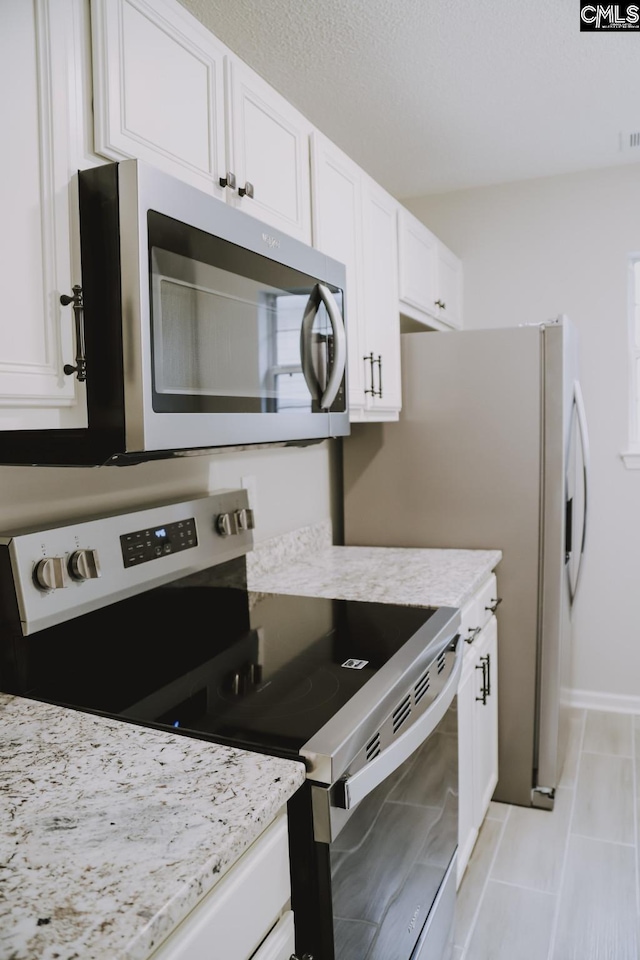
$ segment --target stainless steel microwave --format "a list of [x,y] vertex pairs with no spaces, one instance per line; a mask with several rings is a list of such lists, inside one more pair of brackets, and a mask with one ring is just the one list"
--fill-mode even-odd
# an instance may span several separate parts
[[127,160],[82,171],[78,174],[82,276],[82,311],[76,306],[78,356],[75,373],[86,377],[88,429],[4,433],[2,461],[59,464],[123,464],[222,447],[275,443],[302,444],[349,434],[344,313],[345,270],[343,264],[139,160]]

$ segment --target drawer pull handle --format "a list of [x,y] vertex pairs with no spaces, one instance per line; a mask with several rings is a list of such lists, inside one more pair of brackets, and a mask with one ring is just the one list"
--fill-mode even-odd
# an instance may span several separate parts
[[469,628],[469,635],[465,637],[465,641],[469,644],[472,644],[479,633],[481,632],[482,628],[481,626],[477,626],[474,628]]
[[490,604],[483,609],[490,611],[494,614],[497,608],[502,601],[502,598],[491,599]]

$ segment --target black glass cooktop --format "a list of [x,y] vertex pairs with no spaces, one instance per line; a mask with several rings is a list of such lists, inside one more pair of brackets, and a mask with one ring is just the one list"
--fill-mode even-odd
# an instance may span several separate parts
[[28,680],[26,694],[35,698],[115,716],[196,736],[291,756],[339,710],[434,613],[435,609],[280,595],[263,596],[250,608],[250,594],[241,589],[192,585],[178,590],[174,584],[122,602],[24,639],[22,673]]

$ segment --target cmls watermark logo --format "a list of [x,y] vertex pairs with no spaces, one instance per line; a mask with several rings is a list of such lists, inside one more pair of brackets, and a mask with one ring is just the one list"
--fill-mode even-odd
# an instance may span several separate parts
[[613,4],[604,4],[594,3],[589,0],[580,0],[580,31],[640,30],[640,2],[621,2]]

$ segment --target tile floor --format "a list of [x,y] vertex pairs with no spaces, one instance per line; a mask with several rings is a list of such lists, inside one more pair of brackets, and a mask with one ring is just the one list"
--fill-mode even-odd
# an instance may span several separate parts
[[595,711],[573,710],[569,750],[553,813],[492,802],[458,894],[453,960],[639,960],[639,861],[638,828],[640,813],[640,717]]

